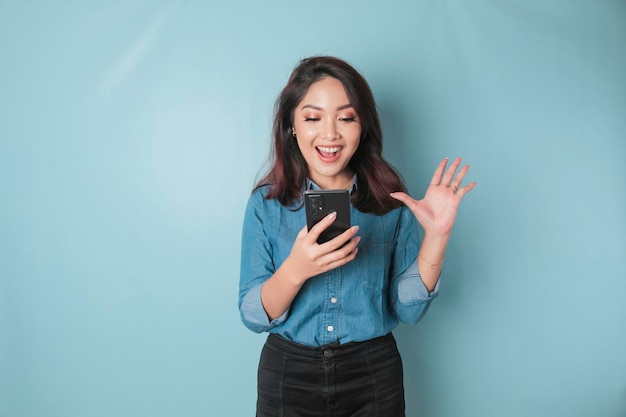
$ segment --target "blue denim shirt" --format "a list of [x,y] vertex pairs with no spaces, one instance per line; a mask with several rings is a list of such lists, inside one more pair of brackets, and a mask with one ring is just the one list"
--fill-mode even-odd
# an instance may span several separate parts
[[425,313],[431,300],[438,294],[438,285],[431,294],[422,282],[416,263],[420,241],[417,221],[409,209],[403,206],[380,216],[361,212],[351,206],[351,220],[353,225],[358,225],[361,238],[356,258],[348,264],[309,279],[303,286],[289,308],[281,317],[270,321],[262,305],[261,288],[289,255],[297,234],[306,225],[305,212],[300,203],[287,208],[274,199],[266,200],[267,186],[253,192],[247,204],[243,225],[239,301],[239,308],[242,321],[251,331],[276,333],[287,339],[303,345],[312,346],[367,340],[387,334],[397,326],[400,321],[414,325]]

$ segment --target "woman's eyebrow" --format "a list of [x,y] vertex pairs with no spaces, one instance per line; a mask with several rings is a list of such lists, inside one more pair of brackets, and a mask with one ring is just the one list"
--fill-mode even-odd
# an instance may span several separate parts
[[[303,106],[302,105],[301,110],[303,110],[309,108],[311,109],[320,111],[324,109],[323,108],[312,104],[307,104]],[[338,107],[337,108],[336,110],[342,110],[353,107],[353,105],[349,103],[347,104],[345,104]]]

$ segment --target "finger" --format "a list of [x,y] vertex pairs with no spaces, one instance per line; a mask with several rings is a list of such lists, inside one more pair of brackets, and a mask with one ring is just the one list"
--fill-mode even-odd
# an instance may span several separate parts
[[354,260],[357,254],[359,248],[355,248],[353,252],[348,256],[331,262],[326,265],[326,271],[329,271],[344,265]]
[[463,196],[473,189],[478,184],[475,182],[473,182],[463,187],[458,190],[457,195],[460,197],[458,198],[463,198]]
[[334,251],[329,253],[319,260],[322,261],[329,270],[345,264],[349,262],[355,258],[358,251],[358,247],[357,246],[360,240],[360,237],[354,237],[349,243],[342,247]]
[[439,164],[437,167],[431,180],[431,185],[439,185],[441,182],[442,176],[445,168],[448,162],[448,158],[444,158]]
[[323,231],[326,229],[335,221],[337,214],[336,212],[331,212],[323,218],[311,228],[308,232],[308,236],[312,242],[316,242]]
[[451,184],[452,178],[457,169],[461,162],[461,158],[460,157],[455,159],[445,173],[441,182],[441,185],[446,185],[446,186]]
[[470,165],[466,165],[461,168],[461,169],[455,178],[451,181],[450,186],[452,186],[458,189],[463,180],[470,167],[468,166]]
[[[353,238],[358,231],[359,227],[357,226],[353,226],[326,242],[320,245],[323,252],[330,253],[335,251],[340,248]],[[357,238],[357,244],[359,239],[361,238]]]
[[308,233],[308,226],[305,225],[299,232],[296,237],[296,240],[301,239],[303,239]]
[[416,200],[415,200],[407,194],[403,192],[395,192],[390,194],[391,197],[396,199],[400,201],[406,205],[409,209],[413,210],[416,206],[418,204]]
[[391,197],[400,201],[406,205],[407,205],[414,201],[414,199],[404,192],[394,192],[390,193]]

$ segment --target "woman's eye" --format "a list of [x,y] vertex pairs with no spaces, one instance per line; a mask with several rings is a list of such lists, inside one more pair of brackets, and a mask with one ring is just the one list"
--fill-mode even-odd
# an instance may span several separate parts
[[353,122],[356,121],[356,117],[344,117],[339,119],[341,121],[349,122]]
[[304,120],[306,122],[313,121],[317,121],[321,120],[319,118],[309,117],[305,117]]

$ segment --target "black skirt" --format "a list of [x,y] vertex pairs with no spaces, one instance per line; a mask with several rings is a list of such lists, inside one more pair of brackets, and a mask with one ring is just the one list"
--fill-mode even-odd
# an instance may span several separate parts
[[404,417],[404,396],[402,364],[395,340],[391,334],[364,342],[331,345],[315,348],[308,347],[291,342],[275,334],[269,336],[262,350],[258,373],[257,417]]

